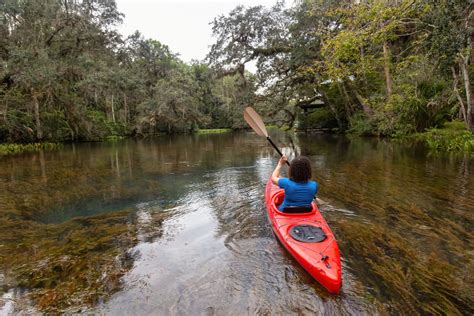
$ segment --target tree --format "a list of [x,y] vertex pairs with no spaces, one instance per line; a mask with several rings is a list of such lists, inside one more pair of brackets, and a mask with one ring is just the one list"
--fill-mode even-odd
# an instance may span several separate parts
[[280,4],[270,9],[259,7],[246,8],[238,7],[227,16],[222,16],[214,21],[214,34],[217,38],[208,57],[212,65],[227,72],[242,73],[246,63],[252,60],[256,61],[258,82],[263,94],[259,99],[265,104],[272,104],[267,113],[271,116],[286,114],[288,124],[292,126],[304,109],[316,107],[323,100],[340,127],[347,127],[355,131],[359,130],[358,126],[363,126],[363,133],[389,135],[407,134],[433,126],[449,118],[453,104],[447,90],[447,82],[454,79],[455,92],[469,127],[472,96],[470,81],[471,37],[468,31],[473,19],[472,6],[461,0],[431,1],[392,0],[352,1],[307,0],[299,1],[293,9],[283,9]]
[[153,89],[153,95],[149,98],[145,99],[139,106],[141,115],[137,127],[137,134],[143,134],[145,130],[153,132],[156,130],[169,133],[178,131],[185,132],[192,131],[204,119],[198,109],[197,86],[187,65],[181,65],[170,72],[166,78],[159,79]]
[[[109,47],[113,47],[118,35],[109,28],[121,20],[121,16],[116,9],[115,2],[98,0],[86,1],[59,1],[51,0],[40,2],[7,0],[2,3],[0,10],[3,31],[7,36],[2,45],[3,49],[2,60],[7,70],[3,75],[3,82],[8,82],[8,90],[4,101],[10,104],[6,111],[14,109],[19,112],[12,113],[14,117],[19,113],[26,113],[26,117],[32,116],[34,124],[30,124],[28,119],[22,120],[20,126],[9,119],[6,123],[12,141],[17,135],[24,140],[24,133],[16,134],[12,131],[20,129],[34,131],[36,141],[46,138],[67,137],[66,135],[53,135],[55,128],[45,131],[44,120],[57,122],[59,120],[69,129],[72,135],[78,131],[77,124],[83,116],[79,114],[83,99],[78,97],[74,90],[75,84],[80,80],[91,64],[83,64],[86,60],[108,54]],[[30,99],[25,108],[22,104],[24,98]]]

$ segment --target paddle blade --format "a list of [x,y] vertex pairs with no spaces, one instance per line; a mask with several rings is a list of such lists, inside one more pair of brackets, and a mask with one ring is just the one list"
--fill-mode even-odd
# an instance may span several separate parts
[[257,134],[261,136],[268,137],[268,133],[264,124],[262,120],[256,111],[251,107],[247,107],[244,111],[244,118],[245,120],[249,125]]

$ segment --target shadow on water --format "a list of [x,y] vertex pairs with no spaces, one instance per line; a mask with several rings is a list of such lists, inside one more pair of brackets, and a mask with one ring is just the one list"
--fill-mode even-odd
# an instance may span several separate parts
[[338,239],[343,261],[343,288],[340,296],[329,295],[292,259],[276,241],[266,217],[263,195],[264,186],[278,158],[263,140],[247,133],[166,137],[140,141],[71,145],[60,151],[9,157],[0,161],[0,188],[5,194],[0,197],[0,300],[0,311],[89,312],[111,314],[329,314],[472,314],[474,275],[473,223],[474,185],[471,179],[474,167],[469,156],[432,155],[419,145],[371,139],[352,139],[331,135],[284,135],[272,130],[274,140],[285,145],[284,152],[290,154],[297,152],[309,156],[313,164],[314,174],[320,185],[321,210]]

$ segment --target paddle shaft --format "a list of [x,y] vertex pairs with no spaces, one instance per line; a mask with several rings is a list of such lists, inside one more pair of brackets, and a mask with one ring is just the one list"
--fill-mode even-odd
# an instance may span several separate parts
[[[266,138],[278,153],[280,156],[284,156],[283,155],[279,149],[273,142],[269,136],[266,137]],[[290,165],[290,164],[287,160],[286,162],[289,167]]]

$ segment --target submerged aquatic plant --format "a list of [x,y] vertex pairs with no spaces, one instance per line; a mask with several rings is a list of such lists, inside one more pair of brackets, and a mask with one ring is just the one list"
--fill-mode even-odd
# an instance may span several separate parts
[[[3,285],[4,289],[21,288],[28,290],[28,296],[41,312],[56,313],[67,310],[72,311],[97,304],[121,288],[121,277],[133,266],[134,257],[128,252],[137,242],[137,225],[132,210],[126,209],[121,211],[95,216],[78,218],[59,224],[44,224],[27,220],[11,219],[18,216],[17,212],[10,212],[0,219],[0,239],[2,243],[2,250],[0,254],[0,270],[4,272],[8,282]],[[165,213],[159,213],[152,217],[153,232],[155,238]]]
[[[48,225],[27,221],[19,221],[1,220],[0,226],[3,249],[0,259],[0,265],[4,271],[8,271],[9,288],[20,287],[29,290],[29,297],[34,300],[38,309],[42,311],[57,312],[72,306],[91,305],[106,297],[120,288],[120,277],[130,268],[133,261],[126,251],[136,242],[133,225],[129,225],[128,210],[105,215],[77,219],[58,225]],[[18,240],[22,241],[19,245]]]
[[[418,249],[419,245],[410,238],[400,235],[399,231],[388,227],[372,225],[368,226],[364,223],[353,221],[342,221],[339,225],[339,234],[343,252],[359,267],[365,267],[362,274],[367,276],[363,283],[369,284],[375,296],[390,302],[388,311],[402,311],[407,314],[440,314],[461,315],[467,311],[474,312],[474,300],[470,294],[473,282],[472,277],[465,277],[474,274],[474,259],[471,255],[456,259],[464,261],[465,268],[461,270],[435,253],[425,254]],[[442,236],[450,239],[449,243],[462,243],[450,227],[446,224],[440,232],[425,232],[436,241]],[[409,221],[405,222],[405,218],[400,218],[400,225],[409,225]],[[455,226],[455,222],[450,224]]]

